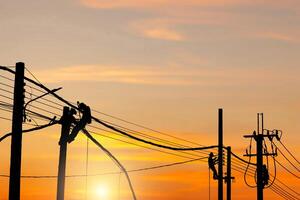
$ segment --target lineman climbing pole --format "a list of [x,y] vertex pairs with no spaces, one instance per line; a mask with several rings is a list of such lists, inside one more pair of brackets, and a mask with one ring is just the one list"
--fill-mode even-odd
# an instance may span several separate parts
[[9,191],[9,200],[20,200],[20,186],[21,164],[22,141],[22,129],[23,117],[24,95],[24,71],[25,65],[21,62],[17,63],[16,64],[15,83],[14,90],[14,97],[13,104],[14,102],[13,111],[12,126],[11,153],[10,168]]
[[[62,125],[61,132],[61,137],[59,143],[60,147],[59,164],[58,170],[57,191],[57,200],[64,200],[65,178],[66,161],[67,151],[67,143],[69,143],[73,141],[79,132],[80,131],[85,128],[86,124],[91,123],[91,115],[90,108],[83,103],[78,102],[78,106],[79,112],[83,113],[82,114],[82,118],[78,121],[76,121],[75,117],[72,115],[76,114],[76,110],[72,108],[70,108],[66,106],[63,108],[63,115],[60,121]],[[70,134],[70,130],[73,123],[75,125]]]
[[64,200],[65,179],[66,162],[67,150],[67,139],[69,135],[70,129],[74,118],[73,115],[75,111],[66,106],[63,109],[63,115],[60,120],[61,125],[62,123],[61,131],[61,135],[59,143],[60,147],[59,162],[58,170],[57,189],[57,200]]
[[[275,137],[279,140],[278,134],[269,134],[269,131],[267,131],[267,134],[264,134],[264,126],[263,113],[258,113],[257,116],[257,134],[255,130],[252,135],[244,135],[245,138],[253,138],[256,142],[256,154],[252,154],[247,151],[245,155],[243,156],[252,157],[256,157],[257,163],[256,175],[257,185],[257,200],[263,200],[263,190],[266,183],[265,179],[265,175],[269,172],[264,171],[266,170],[263,163],[263,156],[276,156],[278,152],[274,152],[270,153],[266,152],[263,153],[263,142],[265,137],[267,137],[271,140]],[[261,124],[261,129],[260,126],[260,122]]]

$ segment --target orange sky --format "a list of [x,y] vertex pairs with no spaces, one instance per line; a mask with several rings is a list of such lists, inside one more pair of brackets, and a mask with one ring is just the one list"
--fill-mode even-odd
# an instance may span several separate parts
[[[24,62],[40,81],[50,88],[64,87],[59,93],[72,102],[83,101],[94,109],[176,136],[205,145],[217,144],[217,108],[224,107],[224,144],[232,146],[234,152],[242,156],[249,142],[243,135],[251,133],[256,127],[256,112],[265,112],[265,128],[283,130],[282,140],[296,156],[300,153],[298,134],[300,130],[298,114],[300,110],[299,75],[300,30],[299,23],[300,18],[299,1],[293,0],[284,1],[234,0],[197,0],[176,1],[164,0],[85,0],[21,1],[12,0],[1,2],[0,10],[1,46],[0,65],[13,65],[18,61]],[[208,199],[208,174],[207,163],[198,161],[192,163],[143,172],[135,172],[130,174],[139,200],[181,200]],[[23,144],[22,175],[57,175],[60,128],[58,124],[57,126],[31,134],[24,135]],[[95,135],[100,142],[117,156],[127,169],[134,169],[153,166],[186,160],[185,158],[151,150]],[[88,199],[130,200],[131,195],[124,175],[114,174],[88,178]],[[42,199],[54,199],[56,195],[56,179],[22,179],[21,199],[27,200]],[[85,174],[86,140],[81,133],[68,149],[67,174]],[[89,174],[95,174],[120,171],[112,161],[94,145],[90,143],[89,154]],[[232,186],[232,199],[255,200],[255,190],[246,186],[241,173],[232,171],[236,179]],[[77,200],[85,198],[85,178],[66,178],[66,199]],[[102,119],[158,137],[185,144],[184,142],[93,112],[92,114]],[[10,138],[0,144],[0,174],[9,174]],[[296,191],[300,191],[300,181],[278,166],[278,178]],[[8,198],[8,178],[0,178],[0,200]],[[0,119],[0,135],[10,132],[11,122]],[[269,189],[265,189],[265,199],[282,199]],[[217,183],[211,179],[211,199],[216,199]],[[59,117],[62,111],[35,103],[33,105],[53,111]],[[106,136],[125,139],[112,133],[89,128]],[[300,174],[279,155],[278,160],[283,163],[294,173]],[[12,96],[3,90],[12,90],[0,84],[0,95]],[[27,88],[27,97],[40,93]],[[0,117],[11,117],[9,113],[0,109]],[[10,84],[11,82],[0,77],[0,83]],[[1,71],[0,75],[13,78],[9,74]],[[6,98],[0,96],[0,101],[11,102]],[[50,117],[54,114],[42,112]],[[52,96],[46,99],[56,101]],[[124,138],[129,142],[137,142]],[[41,124],[46,122],[37,120]],[[33,107],[29,108],[38,111]]]

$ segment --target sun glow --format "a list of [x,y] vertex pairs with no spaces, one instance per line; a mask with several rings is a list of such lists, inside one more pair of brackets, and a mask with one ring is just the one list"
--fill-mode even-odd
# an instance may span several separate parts
[[95,192],[97,197],[101,199],[101,200],[105,200],[108,199],[109,193],[109,191],[107,187],[102,185],[101,185],[97,187]]

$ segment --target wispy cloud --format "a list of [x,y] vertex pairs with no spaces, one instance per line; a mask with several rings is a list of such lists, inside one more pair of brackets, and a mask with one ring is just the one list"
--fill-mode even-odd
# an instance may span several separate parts
[[290,34],[274,32],[259,32],[261,33],[256,33],[255,36],[259,38],[266,39],[274,40],[279,41],[291,43],[298,43],[299,41],[299,39],[295,37]]
[[225,0],[227,1],[221,0],[189,0],[185,1],[179,0],[109,0],[111,1],[103,0],[81,0],[80,2],[84,5],[88,7],[96,8],[101,9],[124,8],[157,8],[167,6],[212,6],[212,5],[216,6],[220,6],[238,4],[248,4],[254,1],[246,0]]
[[44,81],[49,83],[65,81],[88,81],[111,82],[125,83],[138,84],[167,85],[188,84],[195,84],[192,82],[199,82],[199,80],[191,80],[195,78],[195,73],[176,69],[165,69],[146,67],[126,67],[114,66],[92,65],[86,66],[75,66],[46,70],[37,71],[36,73],[38,77]]
[[[256,68],[252,70],[240,68],[236,68],[224,67],[220,68],[198,67],[190,68],[179,66],[163,66],[158,67],[140,66],[116,66],[94,65],[89,65],[85,66],[73,66],[37,71],[36,74],[43,82],[52,83],[66,81],[80,81],[109,82],[133,84],[156,85],[174,85],[187,86],[191,85],[214,86],[222,85],[223,86],[250,84],[254,84],[253,76],[256,81],[280,81],[283,77],[288,76],[290,81],[297,79],[296,75],[292,76],[285,71],[279,69],[275,70],[271,68]],[[268,73],[268,77],[264,75]]]
[[186,37],[181,33],[177,30],[173,26],[175,23],[165,19],[147,19],[143,20],[138,20],[129,24],[130,27],[134,32],[140,36],[148,38],[164,40],[177,41],[181,41],[186,40]]
[[143,35],[150,38],[160,39],[165,40],[169,40],[180,41],[184,40],[184,36],[177,32],[169,29],[163,28],[155,28],[151,29],[147,29],[142,31]]

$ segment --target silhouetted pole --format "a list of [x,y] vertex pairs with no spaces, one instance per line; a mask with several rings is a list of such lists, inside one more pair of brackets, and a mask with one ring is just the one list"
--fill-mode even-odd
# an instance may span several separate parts
[[57,189],[57,200],[64,200],[65,179],[66,160],[67,150],[67,138],[69,135],[71,125],[72,121],[71,119],[72,115],[70,111],[69,107],[64,107],[63,110],[63,115],[61,119],[61,125],[62,123],[61,132],[61,136],[59,144],[60,144],[59,164],[58,169]]
[[226,198],[227,200],[231,200],[231,180],[234,179],[231,175],[231,148],[229,145],[227,148],[227,175],[225,180],[226,180],[227,187]]
[[9,189],[9,200],[20,200],[20,186],[21,164],[22,142],[22,129],[23,117],[24,95],[24,71],[25,65],[21,62],[17,62],[16,65],[15,81],[14,90],[13,110],[12,125],[11,148],[10,170]]
[[257,160],[257,200],[263,200],[263,187],[264,189],[263,181],[263,177],[262,173],[263,167],[263,154],[262,150],[263,136],[262,134],[258,134],[256,138],[256,142]]
[[220,109],[218,111],[218,200],[223,200],[223,111],[224,110]]
[[[273,133],[270,134],[268,130],[264,129],[263,118],[263,113],[258,113],[257,116],[257,132],[254,131],[252,135],[244,135],[245,138],[254,138],[256,142],[256,154],[249,154],[246,150],[246,154],[243,156],[252,157],[256,157],[257,167],[256,171],[257,193],[257,200],[263,200],[263,190],[265,186],[264,184],[263,169],[263,156],[277,156],[277,152],[267,153],[269,152],[264,153],[263,150],[263,141],[265,137],[268,137],[271,141],[275,136],[279,141],[278,133],[275,134]],[[264,135],[264,131],[268,131],[268,133]],[[260,115],[261,117],[261,128],[260,125]]]

